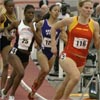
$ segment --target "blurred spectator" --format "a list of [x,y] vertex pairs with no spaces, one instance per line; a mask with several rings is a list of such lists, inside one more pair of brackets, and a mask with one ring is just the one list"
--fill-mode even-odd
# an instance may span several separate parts
[[95,3],[94,4],[93,8],[94,10],[92,16],[92,17],[96,17],[96,8],[99,3],[97,2]]
[[67,15],[65,14],[70,15],[70,5],[66,3],[63,2],[62,4],[62,8],[61,9],[62,15]]
[[99,18],[100,16],[100,5],[99,3],[95,9],[96,11],[96,17]]
[[42,16],[43,16],[47,13],[49,9],[47,5],[45,4],[43,4],[40,9],[41,11]]
[[96,10],[97,20],[100,26],[100,3],[96,8]]
[[[49,5],[47,4],[49,4],[48,0],[40,0],[39,4],[39,8],[41,8],[43,4]],[[44,1],[45,1],[45,2],[44,3]]]
[[41,11],[42,16],[43,16],[47,13],[49,9],[48,8],[48,4],[49,4],[48,0],[40,0],[39,5],[39,7]]
[[62,3],[61,8],[61,13],[59,17],[57,18],[61,20],[62,19],[65,17],[70,17],[70,5],[66,3],[62,2],[61,5]]

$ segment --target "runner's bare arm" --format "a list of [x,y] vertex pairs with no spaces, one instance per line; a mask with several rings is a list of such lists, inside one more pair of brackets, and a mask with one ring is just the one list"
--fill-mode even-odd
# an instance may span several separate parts
[[99,29],[100,31],[99,27],[100,28],[98,23],[96,22],[94,22],[94,26],[95,26],[93,38],[94,38],[94,44],[96,49],[100,49],[100,36]]
[[42,39],[41,35],[41,31],[42,21],[41,21],[37,23],[36,26],[36,30],[35,32],[33,25],[32,27],[34,35],[36,42],[40,47]]
[[62,28],[60,36],[60,39],[63,40],[66,45],[68,38],[68,36],[66,30],[65,32],[65,28],[66,27]]

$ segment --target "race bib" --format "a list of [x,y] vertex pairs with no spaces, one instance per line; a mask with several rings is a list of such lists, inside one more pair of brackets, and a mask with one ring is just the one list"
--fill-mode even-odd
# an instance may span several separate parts
[[43,42],[44,47],[49,47],[50,49],[51,45],[51,39],[49,38],[45,38],[44,37]]
[[62,60],[66,59],[66,53],[62,53],[60,57]]
[[26,37],[22,35],[22,36],[19,37],[19,38],[18,48],[21,49],[28,50],[29,45],[30,47],[31,42],[31,38],[28,38],[26,35]]
[[88,44],[88,39],[83,38],[79,38],[75,37],[74,40],[73,47],[77,48],[78,49],[86,49]]
[[17,50],[17,48],[13,47],[11,51],[9,52],[12,54],[16,54]]

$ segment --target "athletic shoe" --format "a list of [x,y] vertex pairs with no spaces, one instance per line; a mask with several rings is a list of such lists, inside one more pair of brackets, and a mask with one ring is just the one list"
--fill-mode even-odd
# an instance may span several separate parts
[[34,100],[34,96],[32,92],[31,91],[28,95],[28,99],[30,100]]
[[6,98],[7,96],[8,95],[4,94],[4,89],[2,89],[1,92],[1,98],[2,100]]
[[8,100],[15,100],[15,97],[13,96],[9,96]]
[[29,100],[34,100],[34,96],[36,92],[35,87],[37,87],[38,83],[37,85],[37,82],[33,82],[35,83],[33,84],[31,90],[32,88],[32,93],[31,91],[28,95]]

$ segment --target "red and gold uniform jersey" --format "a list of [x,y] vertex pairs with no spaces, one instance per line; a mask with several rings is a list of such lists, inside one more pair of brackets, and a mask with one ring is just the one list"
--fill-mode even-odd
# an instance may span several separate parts
[[92,19],[90,19],[89,23],[85,25],[78,23],[78,18],[79,17],[75,16],[73,21],[69,27],[68,30],[68,42],[66,46],[65,47],[64,52],[69,52],[73,54],[76,54],[80,56],[86,57],[88,53],[88,49],[90,45],[93,35],[94,27],[94,23]]

